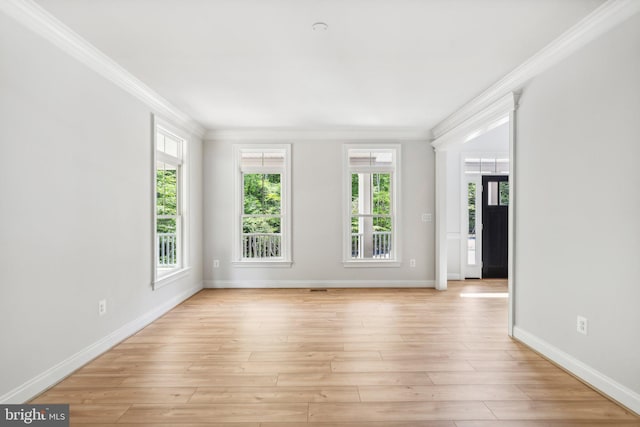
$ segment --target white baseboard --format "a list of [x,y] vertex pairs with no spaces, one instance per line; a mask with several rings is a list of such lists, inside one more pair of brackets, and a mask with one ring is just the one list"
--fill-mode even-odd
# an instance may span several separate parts
[[640,414],[640,394],[621,384],[547,342],[530,333],[525,331],[514,325],[513,332],[515,338],[538,352],[606,395],[638,414]]
[[205,288],[301,288],[387,288],[395,287],[428,288],[433,288],[436,283],[432,280],[207,280],[203,282]]
[[54,385],[90,361],[141,329],[202,289],[202,282],[167,301],[163,304],[124,325],[118,329],[47,370],[12,390],[0,396],[0,404],[20,404],[25,402]]
[[462,277],[461,274],[457,273],[448,273],[447,276],[447,280],[454,280],[459,281],[457,280],[462,280],[461,277]]

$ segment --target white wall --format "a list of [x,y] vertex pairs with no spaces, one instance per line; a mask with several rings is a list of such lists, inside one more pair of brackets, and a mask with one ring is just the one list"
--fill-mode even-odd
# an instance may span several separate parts
[[[344,268],[342,261],[342,168],[343,142],[333,141],[292,142],[292,230],[293,264],[291,268],[252,268],[232,266],[233,240],[237,234],[233,229],[234,180],[232,143],[207,141],[204,148],[205,192],[205,278],[207,286],[336,286],[345,285],[352,286],[386,284],[412,286],[433,286],[434,274],[434,223],[421,222],[421,213],[434,213],[434,151],[425,141],[401,142],[402,160],[401,168],[402,204],[400,211],[403,229],[400,239],[403,266],[396,268]],[[417,264],[415,268],[408,267],[410,258],[416,258]],[[220,259],[220,268],[213,269],[213,259]]]
[[446,152],[447,158],[447,275],[449,280],[463,280],[465,275],[465,269],[461,262],[465,262],[467,254],[464,249],[466,245],[461,245],[461,239],[465,239],[466,235],[462,231],[464,227],[463,223],[466,219],[462,212],[463,206],[462,198],[464,173],[461,162],[471,154],[475,157],[482,154],[509,158],[509,122],[493,128],[463,144],[451,147]]
[[[640,411],[640,189],[640,15],[635,16],[538,77],[524,88],[517,114],[516,161],[516,240],[515,289],[516,335],[575,371],[636,411]],[[588,317],[588,337],[576,332],[576,315]]]
[[[191,255],[193,270],[188,278],[156,291],[151,291],[152,253],[151,112],[145,105],[73,59],[51,44],[0,13],[0,151],[2,159],[0,209],[0,322],[2,349],[0,353],[0,401],[23,401],[65,375],[85,357],[98,351],[140,323],[141,316],[170,306],[189,293],[200,288],[202,280],[202,144],[193,137],[190,144],[191,182]],[[97,304],[99,299],[107,299],[108,313],[98,317]],[[86,353],[76,354],[97,342],[102,343]]]

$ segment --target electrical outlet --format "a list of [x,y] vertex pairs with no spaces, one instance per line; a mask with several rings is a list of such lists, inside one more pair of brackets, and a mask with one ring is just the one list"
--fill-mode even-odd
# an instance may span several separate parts
[[105,299],[98,301],[98,314],[101,316],[105,315],[107,311],[107,304]]
[[220,266],[220,261],[216,259],[214,260],[213,261],[213,268],[219,268]]
[[581,316],[577,316],[577,332],[586,335],[588,335],[588,321],[585,317]]
[[430,213],[423,213],[421,217],[422,221],[425,222],[432,222],[432,214]]
[[410,259],[409,264],[410,267],[412,268],[416,267],[416,260],[414,259]]

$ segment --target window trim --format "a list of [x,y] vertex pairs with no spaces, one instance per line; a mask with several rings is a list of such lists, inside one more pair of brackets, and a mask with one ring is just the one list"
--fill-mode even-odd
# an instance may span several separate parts
[[[399,209],[401,202],[401,144],[389,144],[362,143],[358,144],[343,144],[343,185],[342,206],[343,231],[342,235],[343,255],[343,266],[348,268],[393,267],[401,267],[402,263],[400,239],[401,231],[401,213]],[[393,259],[355,259],[351,258],[351,173],[383,173],[385,172],[392,173],[392,220],[393,226],[392,237]],[[352,168],[349,164],[349,150],[375,151],[375,150],[394,150],[394,166],[374,166],[366,167],[358,166]]]
[[[188,139],[183,131],[154,114],[152,130],[152,180],[152,192],[151,196],[152,206],[152,289],[157,290],[190,275],[191,269],[189,258],[189,247],[190,241],[188,213],[189,191]],[[179,160],[178,193],[178,203],[179,211],[177,215],[180,219],[179,230],[177,238],[179,243],[177,256],[180,261],[180,265],[160,276],[158,269],[157,223],[158,219],[156,199],[157,195],[157,161],[177,160],[176,158],[165,153],[157,151],[157,136],[159,132],[181,141],[181,155]]]
[[[291,144],[234,144],[233,148],[234,168],[234,183],[233,236],[233,259],[231,264],[236,267],[292,267],[292,221],[291,198]],[[243,178],[243,173],[250,173],[281,174],[281,215],[283,219],[281,223],[282,239],[282,257],[274,259],[242,259],[242,223],[241,218],[243,214],[243,193],[244,189]],[[240,154],[244,151],[269,151],[272,150],[283,150],[285,154],[284,168],[266,167],[249,167],[242,170],[240,163]]]

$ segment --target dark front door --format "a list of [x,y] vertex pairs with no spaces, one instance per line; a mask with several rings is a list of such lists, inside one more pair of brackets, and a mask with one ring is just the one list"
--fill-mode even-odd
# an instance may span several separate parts
[[482,207],[482,278],[507,278],[508,272],[508,221],[509,187],[508,176],[483,176]]

